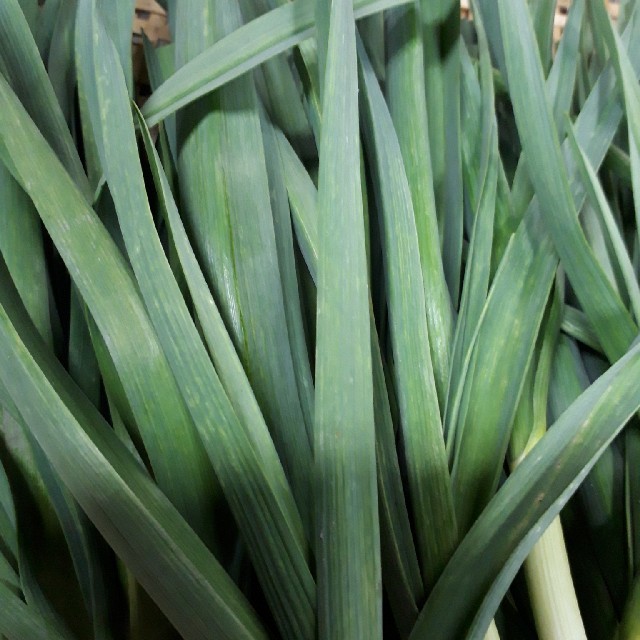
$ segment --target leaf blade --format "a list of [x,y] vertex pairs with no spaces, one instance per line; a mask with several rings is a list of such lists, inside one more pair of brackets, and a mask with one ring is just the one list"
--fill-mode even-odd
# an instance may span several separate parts
[[[380,598],[380,560],[375,471],[375,451],[367,273],[360,174],[355,26],[350,0],[334,0],[321,5],[328,28],[326,71],[324,81],[318,200],[318,295],[316,346],[315,450],[316,464],[318,608],[320,638],[379,638],[382,634]],[[349,521],[350,527],[342,527],[340,523]]]

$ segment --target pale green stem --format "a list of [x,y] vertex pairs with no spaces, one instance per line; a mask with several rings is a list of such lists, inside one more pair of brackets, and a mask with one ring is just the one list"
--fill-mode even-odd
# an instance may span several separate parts
[[494,621],[492,620],[490,625],[485,636],[484,640],[500,640],[499,633]]
[[556,517],[529,554],[524,566],[536,626],[540,640],[587,640],[572,580],[560,518]]
[[[552,522],[533,548],[524,563],[525,575],[537,631],[540,640],[588,640],[579,608],[569,565],[560,517],[558,516]],[[525,451],[513,464],[513,468],[527,455],[542,434],[533,434]]]

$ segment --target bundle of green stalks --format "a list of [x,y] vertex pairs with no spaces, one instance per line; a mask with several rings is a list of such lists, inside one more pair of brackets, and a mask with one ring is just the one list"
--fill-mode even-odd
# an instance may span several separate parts
[[132,0],[0,0],[0,640],[259,640],[463,640],[638,640],[640,636],[640,130],[640,0],[621,2],[615,25],[601,0],[573,0],[560,43],[553,43],[554,0],[475,0],[468,22],[454,0],[165,0],[174,42],[158,49],[144,41],[152,93],[140,111],[134,101],[131,54]]

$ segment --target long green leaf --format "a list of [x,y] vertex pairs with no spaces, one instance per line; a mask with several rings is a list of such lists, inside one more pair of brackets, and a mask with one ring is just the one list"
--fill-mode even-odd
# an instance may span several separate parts
[[533,0],[529,5],[536,38],[541,57],[542,65],[543,70],[546,74],[551,64],[553,49],[554,21],[556,13],[556,4],[555,0]]
[[637,327],[601,270],[591,251],[579,225],[576,208],[570,190],[568,177],[546,93],[532,28],[524,0],[500,1],[500,12],[507,66],[510,77],[519,79],[510,84],[510,92],[524,152],[536,162],[529,162],[529,173],[541,205],[541,210],[563,265],[581,303],[610,359],[615,360],[625,352],[637,333]]
[[[283,509],[283,517],[290,522],[296,524],[294,533],[302,550],[306,553],[306,545],[302,539],[300,520],[288,486],[258,405],[226,329],[189,242],[156,153],[147,130],[140,115],[138,119],[143,132],[144,143],[151,161],[154,178],[165,208],[185,275],[204,334],[222,383],[238,416],[245,426],[253,445],[264,465],[270,469],[270,484]],[[293,552],[294,561],[297,565],[297,571],[303,584],[303,594],[309,601],[313,600],[313,584],[307,568],[300,564],[299,550]]]
[[[205,97],[178,115],[179,179],[185,214],[206,274],[225,319],[233,332],[233,337],[287,473],[306,529],[310,537],[313,506],[309,468],[312,462],[311,447],[298,392],[288,333],[270,197],[267,171],[259,119],[257,96],[250,75],[235,80],[212,95]],[[208,10],[199,2],[183,3],[179,16],[176,49],[179,63],[186,60],[214,38],[219,38],[241,21],[235,0],[227,0],[224,7],[218,2],[211,2]],[[187,23],[199,22],[198,31],[188,28]],[[211,174],[211,161],[220,169]],[[199,30],[202,41],[197,44],[195,35]],[[247,180],[253,187],[247,190]]]
[[449,364],[452,336],[452,307],[444,273],[440,246],[429,144],[429,127],[425,99],[423,50],[416,6],[399,7],[388,14],[386,22],[388,48],[387,59],[387,81],[386,92],[393,121],[397,134],[410,188],[419,245],[429,338],[429,343],[440,407],[444,409],[449,372]]
[[30,115],[86,197],[91,198],[88,184],[80,160],[51,83],[48,77],[37,47],[17,0],[5,0],[0,5],[0,62],[7,79]]
[[77,19],[74,40],[78,103],[86,168],[92,192],[91,204],[99,202],[104,181],[104,176],[100,158],[102,151],[100,147],[101,139],[96,139],[91,120],[91,113],[96,113],[98,107],[92,77],[92,59],[91,34],[81,20]]
[[[494,114],[494,95],[488,46],[480,15],[477,14],[476,22],[480,48],[481,87],[480,110],[476,128],[463,128],[463,168],[470,204],[473,209],[474,218],[451,359],[451,375],[445,412],[445,432],[448,445],[455,441],[456,415],[459,409],[460,397],[466,377],[465,367],[486,299],[489,287],[496,208],[500,207],[496,200],[500,165],[497,144],[497,127]],[[470,139],[473,135],[475,139],[473,146]],[[477,167],[477,157],[481,160]]]
[[3,614],[0,618],[0,633],[10,640],[21,640],[25,638],[36,640],[71,640],[71,635],[61,635],[53,627],[51,623],[31,607],[26,604],[6,585],[0,582],[0,609]]
[[[226,154],[224,126],[228,118],[225,108],[239,90],[236,83],[226,95],[216,94],[205,96],[182,111],[176,116],[178,157],[177,166],[181,190],[181,202],[187,225],[210,286],[220,305],[221,311],[238,350],[244,357],[245,339],[240,307],[238,284],[235,274],[231,213],[227,202],[224,163],[230,161]],[[207,0],[203,2],[189,0],[179,5],[176,19],[175,68],[185,68],[193,57],[215,41],[216,31],[221,29],[220,21],[215,25],[217,3]],[[221,170],[211,172],[208,163],[216,158]]]
[[570,109],[575,86],[575,81],[579,57],[579,45],[585,8],[585,0],[575,0],[572,4],[552,66],[548,76],[546,85],[552,101],[554,120],[561,136],[562,135],[566,114]]
[[318,242],[317,233],[317,190],[310,176],[302,162],[289,142],[283,134],[279,133],[277,137],[279,149],[283,164],[284,177],[292,213],[293,223],[297,241],[312,279],[317,283]]
[[[143,126],[140,114],[136,110],[136,119],[141,128],[143,139],[162,206],[166,212],[168,223],[176,243],[176,247],[198,318],[214,364],[221,381],[238,416],[251,432],[251,438],[263,461],[274,470],[280,465],[273,449],[273,443],[239,357],[234,349],[233,344],[188,239],[184,225],[180,217],[168,183],[147,128]],[[289,490],[284,474],[279,473],[279,478],[273,477],[275,487],[280,484],[278,491],[284,502],[289,501],[288,518],[295,519],[295,509],[291,510],[292,505],[290,498],[284,500]]]
[[602,353],[602,349],[596,336],[588,320],[583,312],[567,304],[564,308],[562,326],[562,330],[569,336],[579,341],[593,349],[597,352]]
[[98,407],[100,402],[100,386],[101,382],[99,366],[93,347],[86,315],[86,308],[74,286],[70,294],[69,348],[68,355],[68,367],[70,374],[90,400]]
[[625,612],[619,629],[618,636],[621,640],[634,640],[640,633],[640,576],[636,576],[632,588],[630,596],[627,603]]
[[129,93],[133,98],[133,76],[131,46],[131,34],[134,15],[134,9],[136,5],[136,0],[113,0],[108,4],[100,3],[99,8],[106,30],[114,44],[123,70]]
[[[553,110],[553,119],[559,135],[563,136],[566,123],[566,113],[571,111],[571,104],[574,92],[577,67],[580,59],[579,49],[583,18],[585,11],[585,0],[576,0],[572,4],[558,49],[546,82],[546,86]],[[534,193],[526,161],[526,154],[521,154],[513,181],[513,194],[512,201],[518,217],[522,215]]]
[[[2,553],[11,564],[15,563],[17,552],[16,525],[16,516],[14,503],[8,478],[3,465],[0,465],[0,539],[2,542]],[[3,414],[1,418],[4,422],[4,413],[6,409],[5,405],[7,401],[11,402],[7,393],[7,398],[2,397]],[[13,565],[10,570],[15,571]],[[3,396],[5,392],[3,389]]]
[[[374,392],[374,413],[376,428],[376,454],[379,496],[379,508],[383,581],[397,625],[403,637],[407,637],[417,617],[419,603],[423,600],[424,591],[403,489],[387,384],[374,317],[372,310],[370,323]],[[317,193],[314,185],[300,160],[284,136],[279,133],[278,142],[285,168],[285,175],[298,241],[312,277],[316,278],[317,266]]]
[[99,530],[186,638],[258,638],[265,637],[249,605],[211,554],[145,473],[103,419],[75,386],[61,366],[50,354],[28,322],[11,323],[14,310],[2,306],[0,313],[0,356],[15,363],[11,371],[2,369],[2,380],[32,432],[57,472]]
[[42,233],[38,215],[27,195],[4,166],[0,166],[0,249],[14,281],[28,311],[44,340],[53,347],[53,338],[51,326],[49,293]]
[[614,253],[626,287],[633,313],[637,323],[640,318],[640,288],[627,250],[619,228],[615,220],[603,190],[594,171],[576,139],[573,130],[569,128],[569,139],[572,143],[572,148],[577,166],[581,172],[589,194],[589,198],[596,210],[613,247]]
[[77,0],[61,0],[61,5],[57,13],[47,63],[48,73],[63,114],[70,128],[74,126],[76,77],[74,49],[75,21]]
[[463,199],[460,143],[460,4],[452,0],[424,0],[420,3],[424,54],[427,110],[429,121],[430,149],[443,250],[443,265],[453,304],[456,308],[459,298],[463,237]]
[[[478,187],[481,183],[480,176],[485,164],[476,162],[477,157],[485,158],[483,153],[490,128],[484,128],[481,122],[481,114],[486,113],[486,92],[481,90],[475,67],[466,46],[461,51],[462,128],[463,174],[469,193],[471,211],[477,206]],[[509,184],[502,161],[500,160],[496,196],[496,208],[494,216],[494,230],[491,271],[494,275],[508,243],[523,218],[515,214]],[[492,107],[490,116],[494,117],[494,107]],[[483,85],[488,87],[486,80]],[[452,377],[456,375],[452,372]]]
[[634,472],[636,462],[640,457],[640,430],[636,421],[627,431],[625,435],[625,468],[626,516],[628,537],[627,538],[630,574],[638,575],[640,564],[640,509],[638,505],[638,498],[640,494],[640,484]]
[[[307,156],[316,154],[312,131],[307,118],[300,89],[301,81],[291,54],[287,52],[268,60],[255,70],[253,74],[257,89],[266,109],[276,126],[283,130],[299,152]],[[277,3],[266,0],[239,0],[245,22],[256,19],[260,15],[267,13],[272,6],[285,4],[283,0]]]
[[[462,637],[481,638],[501,599],[522,562],[542,533],[575,491],[604,450],[640,405],[636,381],[640,371],[640,344],[622,358],[581,396],[555,423],[508,479],[461,543],[423,610],[412,635],[413,640],[435,636],[444,640]],[[469,581],[469,567],[474,567],[474,579]],[[459,603],[454,616],[451,603]]]
[[[221,40],[207,49],[180,69],[155,92],[146,103],[143,112],[150,126],[186,105],[255,67],[265,61],[302,42],[314,34],[314,7],[312,3],[296,0],[276,9],[237,29]],[[360,0],[354,3],[354,14],[357,19],[404,3],[409,0]]]
[[288,196],[284,179],[282,161],[274,127],[264,117],[261,121],[265,147],[265,154],[270,160],[267,164],[274,221],[274,226],[283,291],[285,312],[297,387],[309,439],[313,441],[314,386],[306,340],[300,297],[291,219]]
[[[507,250],[494,280],[481,321],[475,349],[469,362],[471,375],[465,385],[461,412],[455,430],[458,439],[453,462],[452,475],[459,529],[465,531],[482,510],[497,488],[512,422],[525,372],[530,358],[558,259],[544,222],[537,197],[532,203]],[[611,91],[615,81],[614,71],[609,65],[597,81],[575,124],[577,136],[594,167],[599,166],[616,131],[623,112],[617,96]],[[576,209],[580,209],[585,197],[585,190],[572,162],[568,160],[568,172],[571,177],[571,189]],[[640,36],[640,21],[633,21],[624,33],[627,46]],[[640,50],[630,47],[635,66],[640,68]],[[493,397],[492,403],[485,402],[487,397]]]
[[[106,595],[109,583],[105,580],[106,554],[99,555],[94,531],[77,504],[54,471],[42,450],[25,425],[20,413],[8,395],[2,402],[6,409],[10,403],[12,414],[24,434],[24,444],[29,450],[34,467],[30,472],[38,475],[57,516],[69,550],[85,606],[91,617],[96,640],[106,640],[111,638],[108,605]],[[4,262],[0,268],[0,300],[4,307],[12,309],[13,321],[27,327],[31,325],[31,321],[12,284]],[[19,553],[20,579],[25,588],[28,603],[35,596],[43,613],[51,615],[51,608],[38,586],[27,556],[33,555],[33,549],[21,548]],[[11,511],[12,505],[8,505],[7,520],[13,516],[15,530],[15,515]],[[25,533],[30,534],[29,520],[25,520]],[[27,538],[26,544],[33,543],[32,538]],[[51,535],[44,539],[51,542]],[[25,518],[29,519],[31,514],[27,513]],[[10,544],[10,540],[5,540],[5,544]]]
[[359,46],[360,69],[364,103],[364,127],[369,161],[374,181],[381,228],[396,382],[402,430],[421,566],[427,590],[434,584],[455,547],[457,532],[437,394],[432,363],[417,230],[409,186],[397,137],[379,85],[363,47]]
[[56,21],[57,13],[62,3],[62,0],[47,0],[38,12],[35,34],[35,39],[43,61],[48,59],[48,54],[52,36]]
[[[288,637],[311,637],[314,621],[313,582],[307,566],[300,519],[296,517],[291,494],[287,491],[282,469],[272,445],[268,461],[261,460],[248,432],[242,428],[203,345],[163,252],[144,191],[144,181],[135,143],[135,133],[123,76],[112,44],[95,15],[84,15],[93,26],[97,45],[94,53],[97,93],[100,102],[105,171],[114,200],[127,249],[143,297],[181,392],[244,536],[266,594],[283,634]],[[118,126],[121,134],[108,136]],[[86,4],[86,11],[91,12],[91,4]]]
[[[158,483],[195,528],[204,535],[211,529],[205,511],[211,503],[213,486],[210,467],[165,358],[133,282],[121,256],[102,225],[34,125],[4,80],[0,77],[0,146],[6,149],[14,176],[28,192],[103,336],[118,371],[145,442]],[[165,456],[169,449],[173,456]]]
[[594,25],[598,32],[607,44],[617,73],[626,109],[629,148],[631,161],[631,175],[637,226],[640,220],[640,88],[633,72],[633,67],[616,31],[612,27],[609,17],[605,11],[600,11],[600,7],[592,4],[592,10],[594,18]]
[[353,9],[349,0],[334,0],[323,5],[329,29],[323,99],[318,200],[318,308],[317,312],[315,428],[317,563],[319,638],[379,638],[383,635],[380,590],[380,550],[376,482],[373,401],[368,294],[359,152],[356,45]]

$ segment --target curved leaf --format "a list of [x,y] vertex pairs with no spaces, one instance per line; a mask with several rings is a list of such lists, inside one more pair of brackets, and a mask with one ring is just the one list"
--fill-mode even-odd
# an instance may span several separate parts
[[[295,0],[264,15],[236,30],[204,51],[179,70],[153,93],[142,111],[150,127],[175,111],[248,71],[256,66],[303,41],[313,35],[314,23],[314,4],[301,0]],[[357,19],[404,3],[409,0],[359,0],[354,3],[354,14]]]
[[186,638],[265,638],[253,612],[240,592],[195,534],[141,468],[90,402],[82,395],[61,366],[50,354],[26,319],[13,309],[2,304],[0,308],[0,360],[12,362],[12,367],[0,369],[2,380],[32,433],[65,484],[103,535]]
[[43,222],[99,328],[115,364],[144,439],[158,483],[189,521],[205,536],[210,527],[207,511],[212,501],[212,472],[169,367],[130,274],[118,250],[95,214],[27,115],[4,79],[0,76],[0,148],[4,147],[16,177],[33,201]]
[[[422,612],[411,637],[415,640],[437,637],[446,640],[464,637],[481,638],[518,569],[540,536],[577,488],[604,450],[640,406],[640,397],[637,392],[637,380],[640,373],[640,345],[636,345],[574,402],[541,439],[507,480],[483,512],[456,551]],[[453,614],[451,602],[459,603]],[[471,576],[468,567],[474,568]]]
[[144,188],[144,180],[135,142],[135,132],[123,74],[113,46],[94,12],[93,3],[89,1],[80,9],[87,12],[82,16],[92,25],[96,44],[94,51],[96,90],[100,106],[97,120],[100,124],[104,151],[104,167],[127,249],[138,284],[178,385],[240,528],[273,612],[284,635],[294,638],[311,637],[314,625],[314,584],[307,565],[305,544],[300,520],[273,444],[264,459],[254,445],[248,426],[239,421],[192,320],[160,243]]

